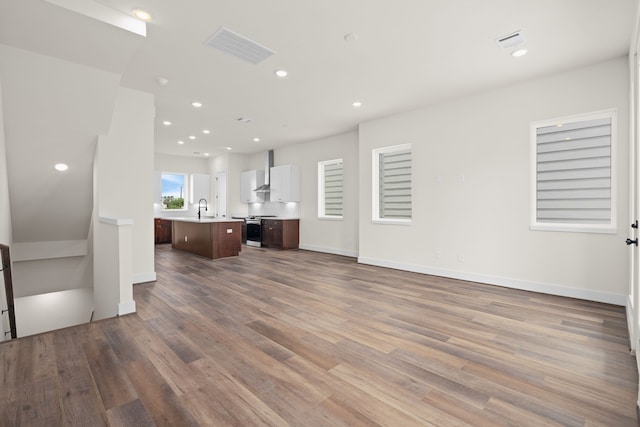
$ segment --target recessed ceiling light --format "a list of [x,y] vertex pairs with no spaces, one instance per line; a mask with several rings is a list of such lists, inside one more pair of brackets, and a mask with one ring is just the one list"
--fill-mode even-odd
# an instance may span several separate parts
[[191,135],[187,137],[190,138],[188,139],[195,140],[196,138],[196,136],[192,135]]
[[64,171],[68,170],[68,165],[63,163],[59,163],[55,164],[54,168],[59,171]]
[[206,134],[210,134],[210,130],[206,129],[205,129],[201,131],[203,132],[201,133]]
[[168,126],[172,125],[172,122],[167,120],[166,120],[162,122],[163,125]]
[[260,138],[257,138],[257,137],[252,140],[255,142],[260,142]]
[[206,152],[205,151],[204,156],[210,156],[210,153]]
[[176,142],[179,144],[182,145],[184,144],[184,141],[182,140],[180,140]]
[[282,78],[286,77],[288,74],[289,73],[285,70],[281,69],[277,70],[276,69],[275,74],[276,76]]
[[225,147],[226,150],[232,150],[232,147],[226,146],[228,147]]
[[202,107],[203,104],[201,102],[195,101],[191,104],[194,108],[198,108]]
[[352,106],[356,108],[358,108],[362,106],[362,102],[358,101],[356,101],[352,103]]
[[527,54],[528,50],[525,48],[520,48],[514,51],[510,54],[514,57],[521,57]]
[[132,14],[137,18],[143,21],[149,21],[153,18],[152,17],[149,12],[146,11],[141,9],[132,9]]
[[168,83],[168,79],[167,79],[163,77],[157,77],[156,79],[156,83],[160,86],[166,86]]

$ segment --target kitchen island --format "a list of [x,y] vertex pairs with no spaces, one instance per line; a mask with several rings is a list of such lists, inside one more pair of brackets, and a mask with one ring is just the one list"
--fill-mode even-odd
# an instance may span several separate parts
[[243,220],[220,218],[201,218],[203,219],[184,217],[170,218],[172,222],[172,248],[188,252],[209,258],[214,259],[239,255],[241,248],[241,231]]

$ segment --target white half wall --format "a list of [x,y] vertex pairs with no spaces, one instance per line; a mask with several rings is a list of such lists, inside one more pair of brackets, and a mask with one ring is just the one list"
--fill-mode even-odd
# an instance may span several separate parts
[[13,270],[14,294],[16,298],[53,292],[84,288],[91,288],[93,281],[93,272],[90,258],[86,256],[71,257],[13,262]]
[[[431,271],[452,277],[465,277],[506,286],[526,284],[528,289],[624,304],[628,291],[628,250],[624,243],[628,228],[628,195],[629,100],[628,66],[626,57],[533,80],[454,101],[360,124],[359,135],[360,190],[359,255],[363,262],[427,272]],[[529,231],[531,201],[530,186],[530,122],[603,110],[617,108],[617,161],[614,167],[617,174],[617,233],[612,235],[600,234]],[[413,170],[412,225],[372,224],[372,149],[411,142],[413,149]]]
[[[154,119],[155,111],[153,95],[125,88],[119,88],[115,104],[112,122],[108,136],[100,136],[98,141],[96,175],[96,187],[95,194],[97,206],[97,217],[128,218],[133,220],[133,255],[132,271],[133,277],[146,281],[155,280],[154,252],[153,195],[154,145]],[[96,269],[100,259],[94,252],[94,261]]]

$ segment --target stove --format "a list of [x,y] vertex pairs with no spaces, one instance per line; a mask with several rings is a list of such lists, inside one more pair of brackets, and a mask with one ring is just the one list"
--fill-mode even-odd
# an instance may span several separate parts
[[262,233],[262,227],[261,222],[262,218],[266,218],[275,217],[275,215],[253,215],[245,217],[245,220],[247,228],[247,234],[246,243],[248,246],[261,247]]

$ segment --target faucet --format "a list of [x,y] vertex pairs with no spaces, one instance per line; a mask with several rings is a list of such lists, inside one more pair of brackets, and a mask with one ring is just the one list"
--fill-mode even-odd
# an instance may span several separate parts
[[207,200],[203,198],[201,198],[198,202],[198,211],[197,216],[198,214],[198,219],[201,219],[201,214],[202,202],[204,202],[204,207],[205,211],[208,211],[207,202]]

